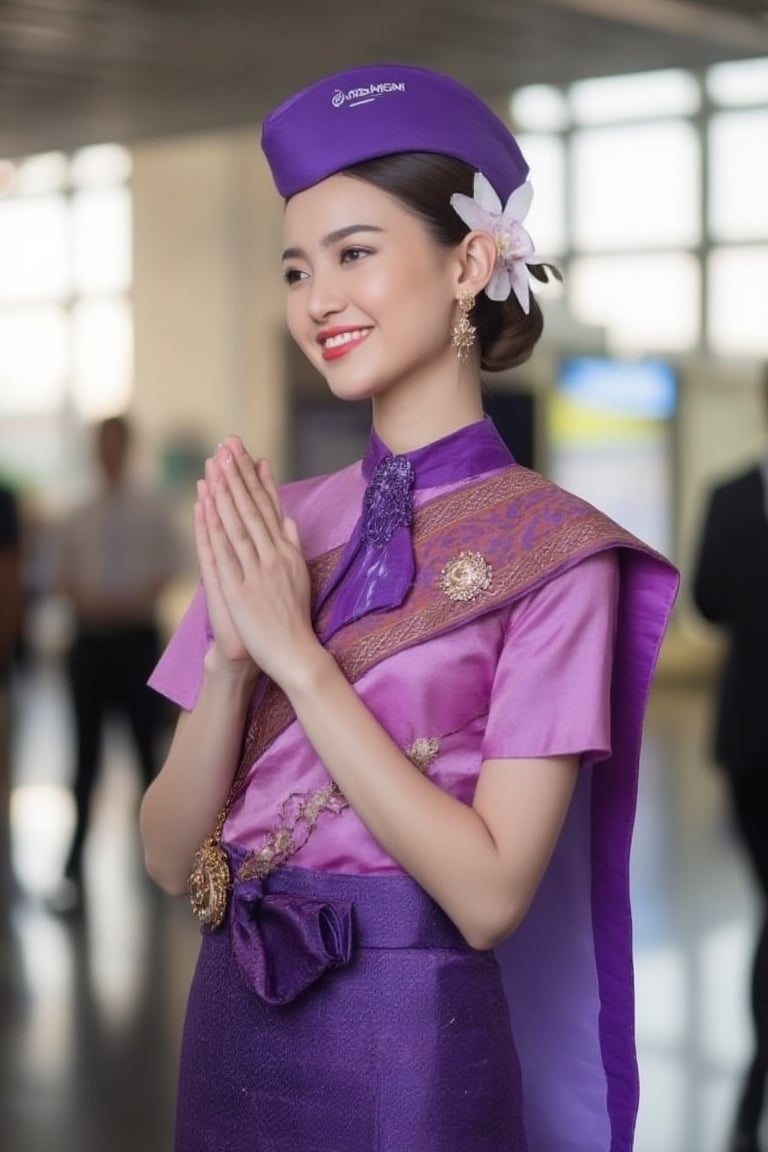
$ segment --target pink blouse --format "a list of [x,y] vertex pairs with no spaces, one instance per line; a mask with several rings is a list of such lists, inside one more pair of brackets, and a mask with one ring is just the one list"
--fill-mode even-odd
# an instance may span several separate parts
[[[383,660],[356,682],[355,689],[398,746],[444,790],[470,805],[483,760],[577,754],[585,765],[610,756],[610,708],[612,657],[619,587],[616,553],[606,552],[588,558],[513,605],[487,613],[476,621]],[[253,850],[263,846],[267,834],[281,826],[281,809],[287,799],[312,795],[329,783],[329,776],[295,720],[249,769],[246,785],[229,813],[223,838]],[[364,485],[359,464],[333,475],[286,486],[281,494],[286,512],[296,519],[308,561],[347,540],[359,513]],[[341,812],[323,811],[306,842],[290,862],[298,867],[353,873],[394,873],[403,871],[370,834],[351,808]],[[188,711],[194,707],[202,682],[204,656],[212,638],[203,594],[199,589],[150,680],[151,686]],[[467,481],[415,492],[416,507]]]

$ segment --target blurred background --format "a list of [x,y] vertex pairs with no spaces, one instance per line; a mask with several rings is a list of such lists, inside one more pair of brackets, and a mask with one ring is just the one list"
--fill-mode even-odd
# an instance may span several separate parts
[[565,284],[537,290],[545,312],[545,336],[528,366],[486,381],[488,408],[518,459],[586,497],[672,558],[683,570],[683,588],[650,703],[633,865],[642,1099],[636,1152],[724,1151],[751,1042],[747,979],[761,905],[709,747],[722,638],[696,614],[690,579],[710,486],[766,452],[766,416],[761,390],[768,354],[768,6],[767,0],[393,0],[389,3],[227,0],[4,0],[0,5],[0,478],[15,495],[20,531],[9,536],[23,590],[23,627],[0,698],[11,719],[9,764],[3,784],[12,870],[0,933],[0,1148],[13,1152],[165,1152],[171,1147],[178,1033],[198,941],[188,910],[153,892],[142,871],[135,819],[142,787],[126,725],[110,720],[79,890],[68,904],[58,891],[73,827],[73,721],[65,683],[73,610],[57,576],[60,527],[94,487],[93,424],[121,412],[132,420],[134,472],[164,506],[177,545],[173,570],[158,594],[162,633],[173,629],[195,583],[189,516],[204,457],[232,430],[288,479],[333,469],[359,456],[367,435],[367,410],[337,406],[285,336],[279,262],[281,207],[259,149],[260,117],[292,91],[335,69],[374,61],[418,64],[445,70],[480,92],[512,126],[531,165],[535,199],[527,224],[539,250],[558,259]]

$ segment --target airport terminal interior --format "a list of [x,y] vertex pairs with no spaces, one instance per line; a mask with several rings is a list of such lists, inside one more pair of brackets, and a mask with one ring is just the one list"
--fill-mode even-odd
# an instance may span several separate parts
[[[711,486],[766,454],[768,423],[762,392],[768,353],[765,294],[768,265],[768,12],[761,0],[473,0],[396,0],[387,6],[338,0],[321,15],[312,0],[164,4],[119,0],[107,10],[96,0],[13,0],[0,6],[0,479],[16,492],[21,516],[25,625],[13,671],[0,699],[10,716],[9,818],[13,887],[0,919],[0,1150],[16,1152],[171,1152],[182,1019],[200,935],[186,900],[160,894],[144,872],[138,830],[141,778],[124,724],[111,719],[83,862],[81,899],[64,900],[60,884],[75,816],[72,788],[74,729],[65,680],[72,616],[54,580],[57,527],[95,483],[92,425],[105,417],[128,412],[135,430],[135,468],[160,494],[178,547],[176,577],[163,595],[160,619],[170,634],[198,580],[191,530],[195,483],[208,453],[234,431],[285,480],[325,473],[360,457],[368,434],[368,408],[333,401],[286,336],[279,259],[282,210],[259,147],[261,118],[291,91],[341,67],[393,61],[442,69],[475,88],[511,126],[530,164],[536,196],[526,227],[564,271],[564,283],[539,288],[545,333],[529,364],[484,380],[488,410],[517,459],[589,500],[675,562],[681,572],[681,592],[652,687],[644,735],[631,869],[641,1101],[634,1152],[728,1152],[736,1102],[752,1044],[748,974],[762,907],[712,751],[716,685],[725,639],[699,617],[692,600],[692,572]],[[164,712],[162,740],[168,740],[174,716]]]

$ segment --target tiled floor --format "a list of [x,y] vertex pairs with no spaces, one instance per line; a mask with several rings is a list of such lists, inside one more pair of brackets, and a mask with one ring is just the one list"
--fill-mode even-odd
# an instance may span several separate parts
[[[157,895],[143,876],[136,833],[138,783],[122,733],[116,730],[110,743],[108,768],[98,795],[87,862],[88,912],[82,919],[50,915],[42,899],[58,877],[73,816],[66,784],[70,735],[68,713],[55,669],[39,671],[20,693],[13,820],[16,869],[23,892],[14,909],[10,933],[0,941],[0,1150],[19,1152],[170,1152],[176,1060],[184,1001],[197,947],[197,932],[185,907]],[[643,1095],[635,1152],[723,1152],[740,1070],[748,1051],[749,1031],[745,988],[756,900],[732,834],[718,777],[706,764],[707,696],[697,689],[657,688],[652,700],[647,728],[634,864],[639,1042]]]

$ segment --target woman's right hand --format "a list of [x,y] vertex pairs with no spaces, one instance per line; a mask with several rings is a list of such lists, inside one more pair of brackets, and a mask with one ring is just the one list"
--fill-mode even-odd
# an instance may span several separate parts
[[212,464],[209,459],[205,464],[206,478],[197,483],[197,499],[194,510],[194,531],[196,551],[207,602],[207,607],[216,647],[221,658],[228,663],[245,666],[255,666],[233,623],[223,598],[203,511],[203,501],[210,492],[213,474]]

